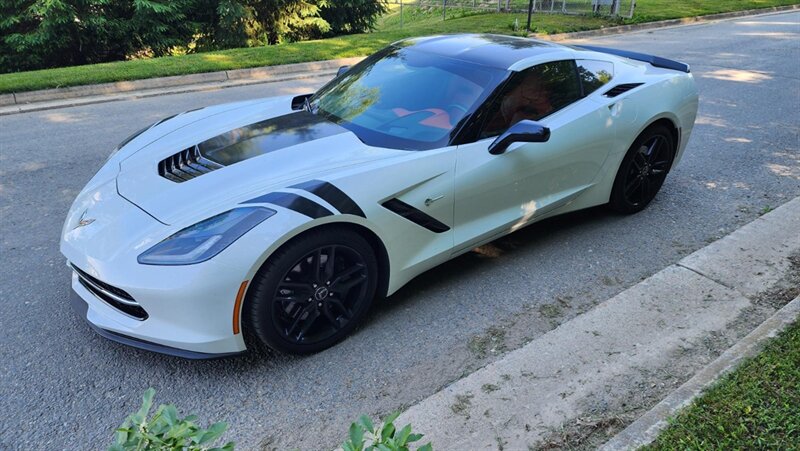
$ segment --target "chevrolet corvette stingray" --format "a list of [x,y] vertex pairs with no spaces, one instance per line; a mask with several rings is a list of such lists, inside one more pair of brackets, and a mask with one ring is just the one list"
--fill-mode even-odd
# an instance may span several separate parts
[[129,345],[188,358],[218,357],[239,353],[260,342],[283,353],[312,353],[331,346],[356,328],[375,299],[388,296],[424,271],[487,242],[548,217],[603,204],[622,214],[639,212],[651,202],[685,149],[697,114],[698,94],[688,65],[656,56],[608,48],[567,46],[529,39],[490,35],[451,35],[409,39],[393,44],[340,73],[315,93],[225,104],[184,112],[156,122],[123,141],[73,202],[63,229],[61,249],[72,272],[71,303],[100,335]]

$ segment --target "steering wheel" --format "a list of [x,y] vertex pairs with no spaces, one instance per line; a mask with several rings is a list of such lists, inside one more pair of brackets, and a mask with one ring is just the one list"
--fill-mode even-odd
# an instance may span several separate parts
[[452,109],[460,110],[464,114],[461,114],[462,117],[468,113],[467,109],[461,105],[457,104],[449,104],[447,107],[448,114]]
[[413,119],[422,116],[419,120],[423,120],[435,114],[429,111],[422,110],[422,111],[411,112],[408,114],[398,117],[392,119],[376,127],[380,130],[388,130],[392,127],[398,122],[404,121],[413,123]]

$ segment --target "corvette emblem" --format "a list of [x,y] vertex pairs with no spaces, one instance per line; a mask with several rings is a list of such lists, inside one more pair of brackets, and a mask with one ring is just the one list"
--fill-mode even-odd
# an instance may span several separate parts
[[89,210],[85,210],[80,217],[78,222],[76,226],[73,228],[75,229],[86,226],[94,222],[96,220],[93,218],[87,218],[85,217]]

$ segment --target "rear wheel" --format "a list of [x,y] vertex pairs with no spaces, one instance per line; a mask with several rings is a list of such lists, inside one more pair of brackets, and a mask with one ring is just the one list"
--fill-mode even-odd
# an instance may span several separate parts
[[640,135],[629,149],[620,166],[614,182],[609,205],[615,211],[626,214],[636,213],[644,209],[653,199],[663,184],[674,159],[675,147],[674,140],[669,130],[660,124],[647,129]]
[[353,330],[368,310],[375,295],[378,268],[375,254],[368,242],[356,232],[342,228],[331,228],[309,233],[291,242],[274,254],[254,278],[252,289],[248,296],[249,322],[253,334],[269,347],[282,352],[297,354],[318,352],[335,344]]

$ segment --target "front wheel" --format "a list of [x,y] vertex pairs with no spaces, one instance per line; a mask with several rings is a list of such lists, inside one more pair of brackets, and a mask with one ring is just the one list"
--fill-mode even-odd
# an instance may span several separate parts
[[376,291],[378,266],[374,252],[368,242],[358,234],[343,227],[310,232],[298,238],[277,251],[254,277],[251,291],[248,295],[249,324],[253,333],[265,344],[278,351],[294,354],[308,354],[326,349],[342,339],[355,328],[370,307]]
[[615,179],[609,203],[611,209],[620,213],[629,214],[641,211],[653,200],[665,180],[674,159],[675,149],[674,140],[669,130],[665,126],[657,125],[646,129],[634,142],[623,159]]

